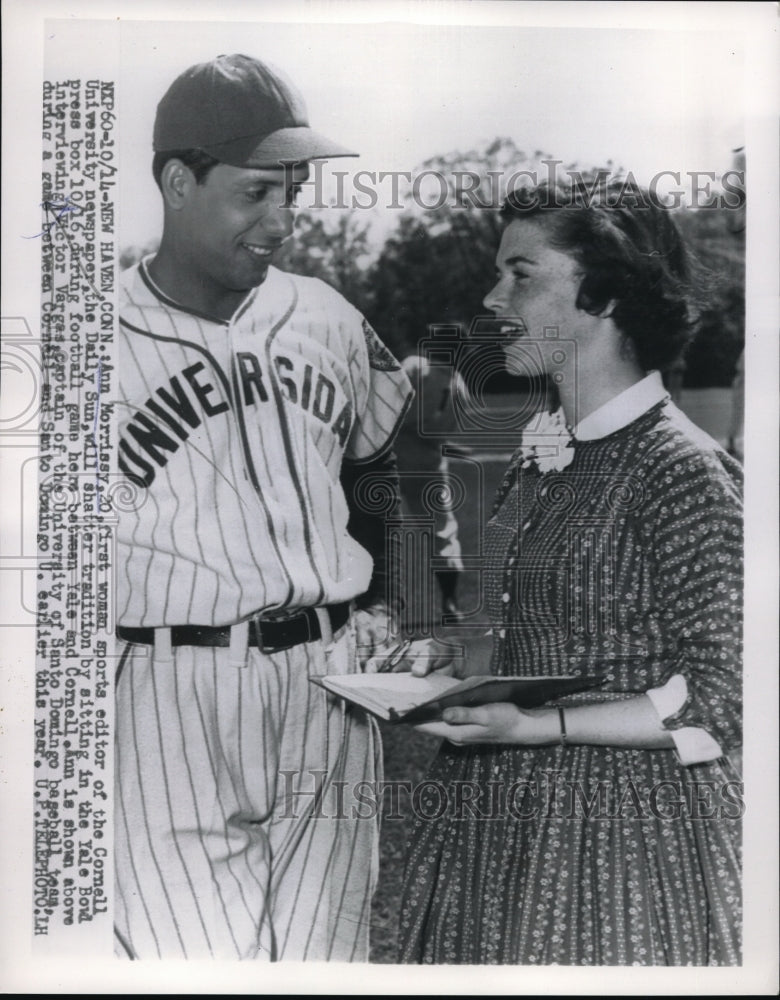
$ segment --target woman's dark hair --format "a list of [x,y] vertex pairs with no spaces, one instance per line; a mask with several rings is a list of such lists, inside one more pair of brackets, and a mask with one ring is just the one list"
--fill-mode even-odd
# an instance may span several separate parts
[[543,183],[533,187],[519,188],[509,194],[500,212],[506,222],[537,217],[549,219],[552,233],[551,245],[573,257],[584,271],[575,306],[592,315],[600,315],[611,306],[610,316],[629,343],[642,370],[668,370],[680,358],[695,334],[706,291],[706,274],[686,246],[670,210],[657,203],[647,191],[632,183],[603,179],[592,186]]
[[199,149],[189,149],[157,152],[153,156],[152,171],[157,187],[161,187],[161,177],[165,164],[172,159],[178,159],[191,170],[198,184],[203,184],[210,170],[220,162],[210,155]]

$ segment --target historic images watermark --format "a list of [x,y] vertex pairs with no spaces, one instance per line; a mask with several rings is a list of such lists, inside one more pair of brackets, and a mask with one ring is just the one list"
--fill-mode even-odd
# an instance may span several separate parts
[[640,208],[645,205],[670,209],[687,208],[697,210],[711,209],[742,210],[745,203],[745,177],[743,169],[732,168],[724,172],[665,170],[658,172],[644,185],[640,185],[632,171],[616,174],[606,168],[590,171],[563,168],[563,161],[551,158],[540,160],[541,169],[532,168],[513,171],[489,169],[484,171],[424,169],[416,171],[337,170],[321,161],[312,161],[308,180],[293,184],[292,163],[281,164],[289,174],[289,183],[284,186],[292,199],[304,195],[299,205],[309,209],[408,209],[410,205],[425,210],[476,208],[498,210],[508,192],[519,187],[535,188],[541,185],[546,189],[544,208],[558,207],[556,192],[560,185],[577,187],[584,193],[585,200],[607,196],[610,207]]
[[564,777],[564,771],[551,769],[536,771],[530,778],[497,778],[482,782],[468,780],[443,782],[430,778],[417,783],[403,779],[355,782],[329,781],[324,770],[280,771],[280,794],[286,804],[284,818],[295,818],[307,810],[320,819],[365,819],[402,820],[409,816],[422,820],[453,819],[505,820],[511,818],[521,823],[543,820],[600,821],[693,821],[717,819],[739,821],[745,813],[744,784],[737,780],[660,780],[650,783],[629,777],[622,780],[576,780]]

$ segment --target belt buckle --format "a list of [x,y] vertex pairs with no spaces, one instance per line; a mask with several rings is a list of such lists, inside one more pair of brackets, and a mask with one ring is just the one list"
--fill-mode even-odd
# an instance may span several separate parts
[[268,645],[264,642],[261,617],[259,613],[254,613],[251,618],[252,624],[254,630],[256,643],[258,650],[264,653],[269,653],[277,650],[278,647]]
[[284,651],[297,645],[309,642],[313,637],[310,618],[305,609],[291,614],[283,615],[278,618],[266,618],[266,622],[282,626],[286,622],[297,622],[300,618],[304,619],[306,626],[306,636],[301,638],[293,637],[286,641],[271,644],[264,641],[263,630],[263,621],[259,613],[252,616],[252,621],[255,631],[257,646],[261,652],[268,653]]

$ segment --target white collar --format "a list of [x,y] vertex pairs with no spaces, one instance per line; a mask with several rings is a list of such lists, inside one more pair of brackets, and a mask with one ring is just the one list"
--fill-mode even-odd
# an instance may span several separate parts
[[642,379],[605,403],[580,421],[573,431],[574,437],[581,442],[602,438],[625,427],[669,395],[664,386],[660,372],[654,370]]

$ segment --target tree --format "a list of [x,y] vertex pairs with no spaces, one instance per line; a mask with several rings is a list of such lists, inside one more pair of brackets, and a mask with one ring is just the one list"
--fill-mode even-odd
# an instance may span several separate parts
[[285,245],[276,261],[277,267],[294,273],[321,278],[334,287],[359,308],[367,303],[367,267],[371,256],[370,233],[370,222],[354,210],[326,208],[316,211],[301,209],[296,216],[295,236]]

